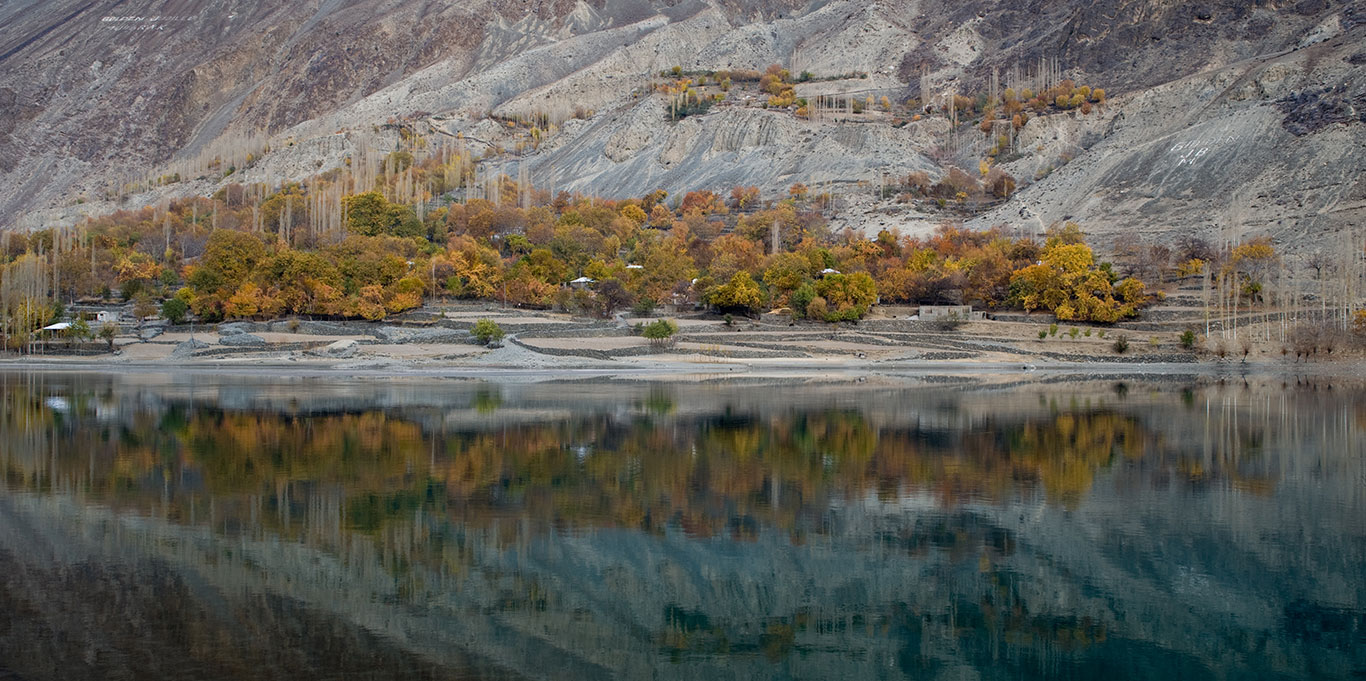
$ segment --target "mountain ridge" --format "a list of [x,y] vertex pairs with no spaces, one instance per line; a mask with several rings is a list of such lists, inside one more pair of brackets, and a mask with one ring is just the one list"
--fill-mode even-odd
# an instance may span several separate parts
[[[1107,0],[1091,5],[1038,1],[1010,6],[918,0],[795,2],[663,2],[648,0],[477,2],[439,6],[390,0],[324,0],[299,4],[216,0],[205,7],[178,0],[123,2],[99,16],[92,5],[18,2],[1,11],[5,74],[0,77],[0,224],[24,228],[73,223],[88,215],[212,192],[230,180],[224,175],[152,188],[142,179],[207,165],[206,158],[251,160],[234,181],[287,182],[342,165],[361,146],[394,144],[386,120],[425,120],[425,135],[477,135],[497,130],[484,116],[554,119],[559,130],[531,151],[493,159],[490,168],[529,173],[556,188],[620,197],[661,187],[673,193],[754,183],[772,197],[796,181],[854,187],[920,169],[937,176],[985,157],[986,143],[946,129],[938,115],[900,127],[854,119],[810,121],[755,106],[724,107],[702,117],[669,124],[652,89],[660,70],[762,69],[771,62],[824,76],[854,72],[862,79],[799,84],[799,97],[858,90],[924,102],[927,82],[937,94],[986,92],[988,82],[1024,82],[1045,68],[1108,89],[1116,95],[1092,116],[1035,116],[1018,134],[1037,143],[1000,164],[1022,181],[1012,200],[972,218],[969,224],[1044,223],[1077,215],[1104,233],[1119,219],[1155,234],[1169,233],[1177,219],[1209,231],[1231,221],[1250,232],[1265,226],[1226,202],[1192,214],[1167,188],[1149,190],[1162,205],[1156,218],[1135,209],[1096,210],[1093,194],[1122,192],[1146,166],[1137,161],[1120,163],[1089,152],[1094,145],[1127,159],[1132,145],[1153,143],[1168,126],[1194,135],[1223,117],[1252,126],[1247,134],[1270,134],[1270,111],[1298,97],[1302,115],[1321,119],[1297,135],[1276,133],[1272,145],[1313,149],[1360,145],[1363,69],[1351,45],[1362,41],[1366,12],[1350,3],[1309,0],[1285,7],[1264,3]],[[1277,62],[1285,73],[1277,80],[1253,77],[1253,91],[1179,85],[1250,64]],[[1294,180],[1320,187],[1326,175],[1359,176],[1361,165],[1339,153],[1324,170]],[[1223,97],[1200,103],[1208,117],[1175,114],[1180,97]],[[939,218],[910,211],[893,222],[925,226]],[[1299,187],[1291,183],[1274,190],[1271,202],[1286,201]],[[1336,202],[1354,207],[1359,190],[1348,185]],[[1120,142],[1102,142],[1136,118]],[[334,149],[305,159],[301,149]],[[493,143],[513,144],[505,131]]]

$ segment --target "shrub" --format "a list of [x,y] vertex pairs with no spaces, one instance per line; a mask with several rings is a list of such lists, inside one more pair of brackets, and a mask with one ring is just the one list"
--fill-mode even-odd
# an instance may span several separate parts
[[1121,335],[1114,341],[1112,346],[1115,353],[1119,354],[1123,354],[1128,351],[1129,345],[1128,339],[1126,335]]
[[952,313],[941,318],[937,319],[934,323],[935,328],[940,331],[947,332],[956,330],[964,324],[967,320],[962,318],[956,313]]
[[1048,329],[1040,329],[1038,333],[1038,338],[1041,340],[1045,340],[1048,334]]
[[1058,331],[1058,326],[1056,323],[1052,323],[1049,327],[1048,332],[1050,336],[1056,336]]
[[1083,335],[1086,337],[1090,337],[1092,334],[1092,330],[1089,328],[1085,330]]
[[829,315],[828,302],[824,297],[816,296],[807,305],[806,310],[806,314],[808,318],[819,320],[823,320]]
[[1007,198],[1016,190],[1016,181],[1012,176],[998,168],[993,168],[986,174],[985,183],[988,191],[994,196],[998,198]]
[[1194,331],[1190,329],[1186,329],[1180,336],[1180,344],[1183,349],[1189,350],[1194,348],[1196,337]]
[[112,323],[105,323],[100,329],[98,333],[100,338],[105,340],[108,345],[108,349],[112,352],[114,348],[114,340],[118,332],[118,328],[116,324]]
[[649,316],[654,309],[656,305],[654,300],[648,297],[642,297],[636,301],[632,308],[632,312],[638,316]]
[[799,319],[808,316],[808,305],[817,296],[813,283],[807,282],[801,285],[791,296],[789,301],[793,317]]
[[644,327],[642,335],[649,340],[651,345],[655,347],[663,347],[672,344],[674,337],[678,330],[677,324],[673,320],[660,319]]
[[488,345],[500,341],[505,335],[500,326],[492,320],[488,319],[481,319],[476,321],[472,329],[472,334],[481,344]]
[[1069,336],[1074,339],[1078,336],[1080,330],[1076,327],[1071,327],[1068,332]]
[[188,311],[188,306],[185,301],[178,297],[173,297],[163,302],[161,306],[161,314],[165,318],[172,324],[180,324],[184,322]]

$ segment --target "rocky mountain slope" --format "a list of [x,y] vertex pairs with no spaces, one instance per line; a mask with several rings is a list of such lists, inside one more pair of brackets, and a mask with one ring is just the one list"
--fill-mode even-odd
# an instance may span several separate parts
[[[536,148],[491,159],[489,169],[524,175],[539,187],[621,196],[754,185],[772,197],[794,182],[826,186],[845,198],[845,225],[923,227],[944,217],[876,199],[868,188],[918,169],[939,177],[951,164],[972,169],[986,144],[954,131],[942,115],[914,121],[851,115],[808,120],[741,100],[674,123],[667,120],[667,99],[649,88],[661,70],[756,69],[775,63],[821,76],[855,75],[800,84],[797,95],[887,96],[894,102],[985,91],[994,73],[1000,84],[1027,83],[1041,71],[1106,88],[1111,100],[1088,116],[1076,112],[1036,117],[1023,127],[1004,166],[1022,185],[1009,201],[978,214],[973,224],[1045,224],[1070,216],[1105,237],[1136,230],[1168,235],[1188,231],[1289,234],[1353,229],[1363,221],[1362,151],[1366,113],[1366,11],[1355,3],[1309,0],[1290,5],[1212,0],[1201,3],[1118,0],[1059,2],[784,0],[487,0],[451,3],[380,0],[249,1],[125,0],[111,4],[69,0],[13,0],[0,6],[0,223],[14,228],[73,223],[86,215],[212,191],[227,181],[222,173],[201,172],[207,159],[254,152],[232,181],[278,183],[340,166],[361,147],[393,147],[395,134],[378,126],[403,118],[434,140],[456,135],[511,147],[515,135],[487,117],[548,119],[559,124]],[[151,189],[141,179],[184,170],[182,181]]]

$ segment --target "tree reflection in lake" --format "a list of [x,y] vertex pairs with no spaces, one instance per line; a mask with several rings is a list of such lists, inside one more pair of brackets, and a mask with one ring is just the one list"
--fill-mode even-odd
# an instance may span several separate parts
[[[1197,676],[1331,678],[1366,673],[1366,462],[1366,400],[1342,386],[1035,385],[996,391],[869,385],[504,385],[438,381],[131,377],[0,374],[0,459],[6,491],[0,504],[0,556],[12,577],[0,590],[14,617],[0,632],[0,655],[21,678],[98,678],[124,668],[143,678],[319,676],[362,666],[381,677],[523,676],[565,678],[1060,678]],[[169,601],[175,627],[137,620]],[[39,596],[57,587],[86,605]],[[78,657],[71,667],[44,667],[42,659]],[[323,652],[338,644],[359,654],[341,658]]]

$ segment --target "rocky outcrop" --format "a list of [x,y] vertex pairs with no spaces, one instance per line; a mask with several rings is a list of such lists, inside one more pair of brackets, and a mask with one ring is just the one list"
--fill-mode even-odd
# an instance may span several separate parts
[[176,359],[182,359],[187,358],[193,355],[195,351],[208,348],[209,344],[195,339],[191,339],[177,344],[171,354],[171,358]]
[[[823,74],[862,73],[838,91],[871,90],[898,99],[917,96],[922,72],[941,88],[978,91],[993,70],[1005,75],[1055,57],[1062,73],[1124,95],[1088,121],[1032,123],[1026,134],[1049,134],[1008,163],[1021,181],[1042,180],[978,223],[1044,224],[1067,216],[1159,233],[1235,223],[1245,230],[1331,230],[1359,217],[1360,199],[1339,178],[1361,174],[1346,152],[1361,138],[1363,10],[1343,0],[1307,0],[1279,5],[1219,0],[1192,3],[1116,0],[1094,2],[897,0],[887,2],[756,0],[566,2],[495,0],[476,9],[441,3],[264,3],[248,9],[213,0],[184,15],[149,17],[74,0],[0,5],[7,37],[0,47],[0,226],[38,227],[217,190],[227,179],[201,169],[167,185],[126,194],[130,180],[198,166],[195,158],[241,159],[231,181],[274,184],[342,166],[362,146],[392,147],[397,133],[371,131],[396,117],[432,123],[432,135],[469,133],[489,111],[506,116],[545,114],[562,122],[559,132],[513,163],[493,166],[514,176],[525,164],[537,185],[612,196],[755,185],[774,197],[795,181],[846,187],[920,169],[938,175],[950,163],[970,167],[986,153],[967,135],[949,136],[940,118],[900,127],[842,122],[805,123],[786,112],[720,107],[709,115],[668,124],[648,84],[661,69],[761,69],[772,62]],[[1200,162],[1238,170],[1214,181],[1184,182],[1188,164],[1175,169],[1155,151],[1193,143]],[[1236,157],[1202,143],[1227,127],[1243,137],[1270,134],[1257,148]],[[1227,82],[1188,87],[1212,74],[1232,74]],[[1239,70],[1252,63],[1268,65],[1261,76]],[[597,113],[586,120],[567,119],[576,108]],[[1246,167],[1259,164],[1269,169],[1253,178]],[[884,221],[923,227],[920,218]]]
[[310,351],[310,354],[320,357],[338,359],[344,359],[354,357],[358,350],[358,345],[356,341],[348,339],[342,339],[334,342],[326,346]]

